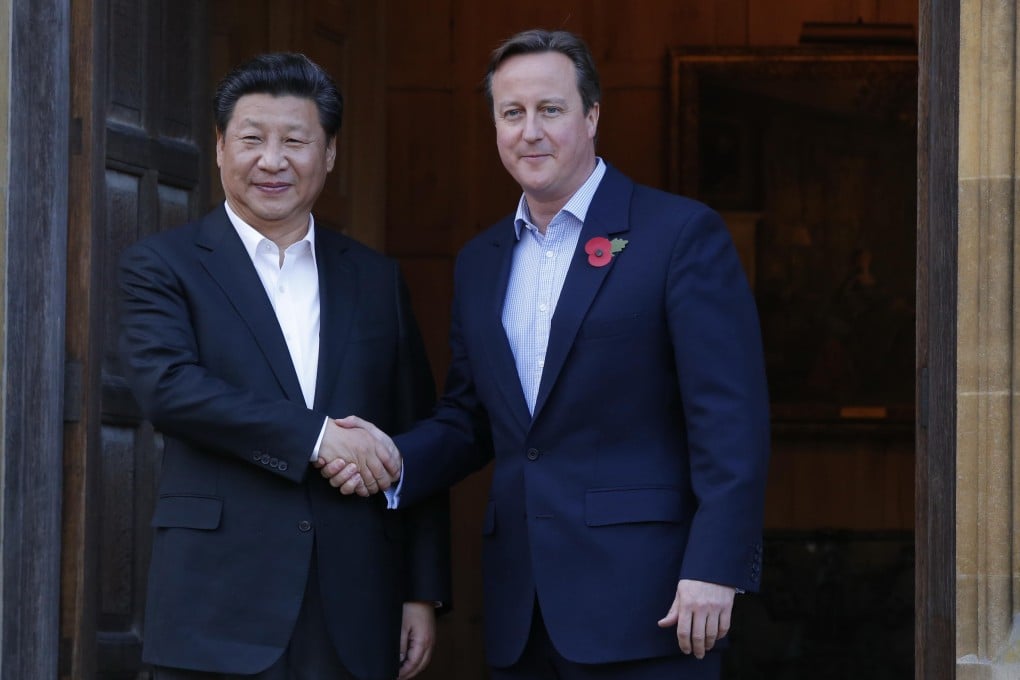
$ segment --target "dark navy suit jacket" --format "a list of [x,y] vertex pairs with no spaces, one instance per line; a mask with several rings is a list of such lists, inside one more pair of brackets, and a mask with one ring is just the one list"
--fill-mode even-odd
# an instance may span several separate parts
[[[405,458],[401,505],[406,506],[454,482],[494,458],[493,478],[484,520],[483,561],[487,657],[492,666],[506,666],[517,660],[526,643],[536,595],[553,644],[566,658],[583,663],[604,663],[678,654],[676,630],[656,627],[674,599],[678,579],[691,578],[755,591],[760,581],[762,516],[769,446],[768,402],[757,312],[735,249],[720,216],[698,202],[637,185],[610,167],[594,196],[553,317],[545,365],[533,417],[529,414],[501,318],[515,240],[511,217],[469,242],[457,259],[451,335],[452,364],[436,414],[396,441]],[[590,265],[583,246],[598,236],[627,239],[627,245],[605,266]]]
[[314,548],[327,624],[342,662],[360,679],[392,680],[397,672],[402,603],[408,600],[449,601],[448,513],[443,496],[411,512],[386,512],[383,498],[342,497],[311,467],[309,459],[325,418],[356,413],[398,432],[428,413],[434,401],[433,382],[397,264],[324,227],[317,229],[315,243],[320,286],[320,350],[314,409],[306,407],[280,326],[260,280],[222,206],[194,223],[145,239],[126,250],[120,268],[122,299],[121,353],[130,384],[145,414],[166,438],[153,523],[155,529],[144,632],[144,661],[159,665],[229,673],[254,673],[271,665],[286,648],[302,599]]

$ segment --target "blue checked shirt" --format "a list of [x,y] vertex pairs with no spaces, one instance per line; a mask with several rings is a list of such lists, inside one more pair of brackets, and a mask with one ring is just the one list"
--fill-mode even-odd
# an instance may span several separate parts
[[[548,345],[551,320],[592,198],[606,171],[605,163],[598,157],[595,168],[587,180],[552,219],[543,235],[532,222],[525,197],[521,195],[514,224],[517,239],[503,308],[502,323],[512,351],[529,410],[533,414]],[[397,485],[384,491],[388,509],[399,508],[403,475]]]
[[515,359],[516,366],[529,410],[533,414],[543,371],[550,332],[551,321],[593,196],[606,171],[606,166],[599,157],[591,175],[550,222],[544,234],[533,224],[525,196],[520,198],[514,224],[518,241],[514,249],[510,275],[503,308],[502,323]]

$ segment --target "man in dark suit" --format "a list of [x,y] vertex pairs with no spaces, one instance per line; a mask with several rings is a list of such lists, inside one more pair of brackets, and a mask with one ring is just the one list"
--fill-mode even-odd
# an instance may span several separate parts
[[[719,640],[727,634],[736,590],[756,590],[760,581],[762,516],[769,446],[768,404],[758,321],[752,295],[721,217],[702,204],[635,184],[594,154],[601,93],[591,54],[582,41],[566,32],[530,31],[514,36],[494,52],[486,80],[501,161],[524,190],[516,212],[467,244],[457,259],[451,333],[452,363],[436,414],[394,441],[403,455],[403,472],[396,498],[401,508],[412,505],[494,459],[492,483],[484,520],[483,560],[487,656],[494,679],[663,680],[719,678]],[[347,493],[368,473],[331,463],[322,472]],[[343,424],[369,428],[382,444],[390,443],[378,429],[354,417]]]
[[387,512],[382,496],[341,495],[313,469],[333,459],[364,463],[364,494],[389,486],[392,463],[364,431],[340,428],[331,418],[358,412],[397,432],[429,413],[435,395],[422,344],[397,264],[340,234],[317,227],[310,211],[334,163],[343,100],[328,74],[301,54],[262,55],[235,69],[220,83],[215,96],[216,150],[226,202],[196,222],[140,241],[125,252],[121,262],[122,319],[121,350],[131,387],[146,416],[166,438],[153,524],[155,530],[144,633],[144,660],[154,665],[156,679],[257,678],[261,680],[388,680],[412,677],[428,663],[434,638],[436,603],[449,600],[448,512],[442,494],[409,511]]

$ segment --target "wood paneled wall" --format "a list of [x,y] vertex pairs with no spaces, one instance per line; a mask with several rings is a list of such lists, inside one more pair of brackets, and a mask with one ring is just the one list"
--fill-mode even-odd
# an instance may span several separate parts
[[[338,83],[345,99],[337,165],[328,177],[315,208],[317,223],[340,230],[375,248],[383,248],[383,156],[379,150],[384,146],[383,113],[383,52],[381,6],[373,2],[346,0],[299,0],[283,3],[266,0],[216,0],[209,3],[211,36],[210,40],[209,101],[217,83],[230,69],[258,53],[269,51],[301,51],[324,67]],[[223,200],[214,154],[210,154],[209,162],[213,178],[211,193],[215,203]]]
[[646,0],[630,3],[596,0],[559,1],[525,0],[508,5],[451,0],[386,0],[386,250],[403,260],[422,313],[422,324],[439,376],[446,365],[445,333],[448,314],[439,301],[448,300],[451,258],[469,238],[512,209],[520,191],[500,165],[480,83],[491,51],[503,38],[530,27],[563,28],[581,34],[592,48],[601,77],[603,91],[598,153],[639,182],[665,188],[668,148],[666,122],[668,103],[667,50],[679,46],[751,46],[796,45],[804,21],[917,23],[917,0]]
[[[514,207],[520,191],[500,165],[480,83],[490,51],[504,38],[528,27],[563,28],[583,35],[594,53],[604,89],[597,152],[637,181],[663,188],[667,185],[668,48],[682,46],[796,46],[804,21],[906,23],[918,26],[918,0],[644,0],[626,3],[609,0],[522,0],[509,4],[453,0],[387,0],[385,5],[386,83],[386,247],[404,266],[436,375],[441,384],[448,362],[447,338],[453,257],[467,240]],[[913,438],[909,432],[901,436],[776,436],[768,497],[767,524],[772,529],[846,528],[861,530],[911,529],[913,522]],[[481,611],[479,563],[480,522],[488,481],[483,473],[458,485],[453,494],[456,610],[442,622],[440,648],[427,678],[485,678],[480,638]]]

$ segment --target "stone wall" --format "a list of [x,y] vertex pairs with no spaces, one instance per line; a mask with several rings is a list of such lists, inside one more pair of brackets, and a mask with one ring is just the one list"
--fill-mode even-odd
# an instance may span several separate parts
[[1017,451],[1020,410],[1016,398],[1020,354],[1016,343],[1018,316],[1017,197],[1017,81],[1018,15],[1015,0],[964,0],[961,4],[959,169],[959,234],[957,482],[957,678],[1020,678],[1020,621],[1018,607],[1020,554]]

